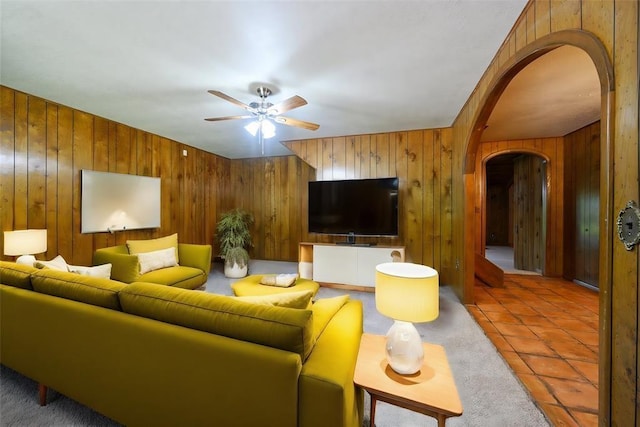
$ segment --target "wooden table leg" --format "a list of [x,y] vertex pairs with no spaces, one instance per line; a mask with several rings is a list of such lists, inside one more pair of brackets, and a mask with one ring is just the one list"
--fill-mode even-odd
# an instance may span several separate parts
[[445,427],[446,417],[443,415],[438,413],[437,418],[438,424],[437,422],[438,427]]
[[375,427],[375,418],[376,404],[377,400],[376,400],[375,396],[371,395],[370,416],[370,427]]
[[46,406],[47,400],[47,386],[43,385],[45,384],[38,384],[39,398],[39,402],[40,406]]

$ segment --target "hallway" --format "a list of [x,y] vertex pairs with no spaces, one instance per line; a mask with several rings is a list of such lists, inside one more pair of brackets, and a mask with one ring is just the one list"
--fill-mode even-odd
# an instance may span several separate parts
[[505,275],[505,288],[492,288],[476,280],[474,305],[467,305],[468,309],[540,407],[553,425],[572,426],[598,426],[598,320],[599,298],[598,293],[562,279],[528,275]]

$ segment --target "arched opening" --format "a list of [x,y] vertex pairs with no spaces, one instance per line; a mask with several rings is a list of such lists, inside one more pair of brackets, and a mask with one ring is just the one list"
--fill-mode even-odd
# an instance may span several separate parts
[[[611,297],[612,248],[613,243],[612,222],[609,217],[612,213],[612,199],[611,176],[612,172],[611,131],[609,127],[611,120],[611,108],[613,96],[613,71],[606,52],[601,43],[590,33],[572,30],[555,33],[540,39],[522,49],[502,67],[502,71],[489,83],[487,91],[472,122],[472,127],[466,147],[464,169],[464,203],[465,207],[464,228],[465,241],[476,241],[475,247],[465,247],[464,260],[465,272],[464,301],[474,302],[474,288],[475,254],[478,248],[477,237],[481,231],[476,217],[478,210],[477,201],[479,195],[477,176],[481,162],[478,156],[482,142],[482,136],[487,124],[488,119],[510,81],[528,65],[541,56],[561,46],[568,45],[578,47],[588,54],[596,69],[600,84],[600,111],[599,126],[601,130],[598,137],[600,155],[598,168],[599,178],[598,210],[601,215],[597,232],[599,239],[598,255],[599,311],[598,329],[599,333],[598,377],[605,380],[611,369]],[[610,408],[606,397],[610,395],[610,383],[600,380],[599,395],[599,409],[607,419]],[[561,264],[556,266],[562,274],[564,265],[560,259]]]

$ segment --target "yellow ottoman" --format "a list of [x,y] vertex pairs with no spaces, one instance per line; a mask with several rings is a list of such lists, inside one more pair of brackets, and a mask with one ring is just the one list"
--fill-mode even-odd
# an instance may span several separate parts
[[251,296],[268,295],[287,292],[312,291],[314,298],[319,288],[319,284],[309,279],[297,278],[295,284],[289,287],[282,287],[260,284],[261,275],[251,275],[239,280],[231,285],[233,291],[235,296]]

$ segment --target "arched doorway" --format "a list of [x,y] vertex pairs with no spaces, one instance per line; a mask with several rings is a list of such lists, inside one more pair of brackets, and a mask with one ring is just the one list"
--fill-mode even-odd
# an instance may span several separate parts
[[547,191],[550,181],[547,167],[548,157],[521,151],[498,153],[483,160],[483,176],[479,181],[484,181],[481,214],[481,228],[477,234],[480,241],[480,254],[499,267],[507,274],[544,274],[546,269],[547,225],[550,221],[554,226],[558,218],[549,217]]
[[[607,54],[601,42],[589,32],[569,30],[554,33],[526,46],[504,65],[489,84],[488,88],[472,121],[472,130],[467,141],[464,168],[464,235],[467,242],[475,241],[478,231],[478,225],[475,218],[478,193],[476,177],[478,162],[477,155],[483,133],[490,115],[508,84],[515,76],[529,64],[546,53],[563,45],[570,45],[580,48],[589,55],[597,71],[600,83],[601,112],[600,119],[601,132],[599,137],[601,155],[599,169],[600,184],[599,203],[599,212],[604,213],[605,217],[600,219],[598,257],[600,294],[599,299],[600,310],[599,329],[599,366],[600,377],[611,371],[611,283],[612,271],[613,221],[608,217],[613,212],[612,203],[612,134],[609,126],[612,121],[611,112],[613,100],[613,70]],[[476,247],[465,247],[464,260],[465,271],[464,288],[464,301],[473,301],[474,288],[475,254]],[[611,385],[606,381],[601,381],[599,392],[600,411],[604,411],[606,419],[610,410],[608,397],[611,393]]]

